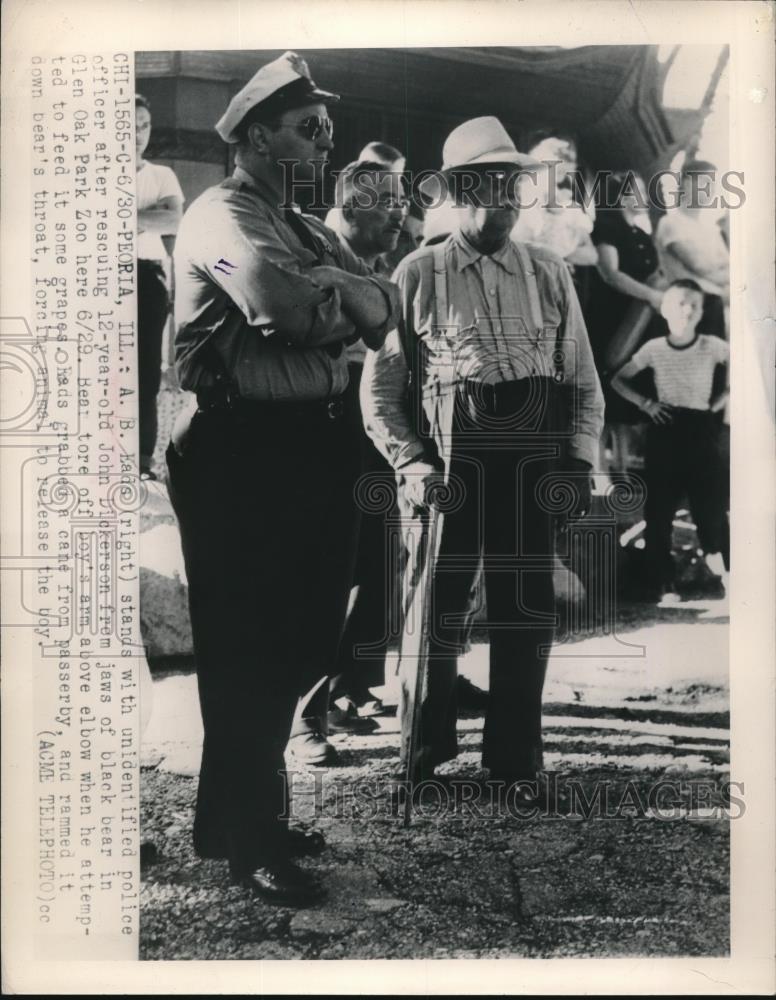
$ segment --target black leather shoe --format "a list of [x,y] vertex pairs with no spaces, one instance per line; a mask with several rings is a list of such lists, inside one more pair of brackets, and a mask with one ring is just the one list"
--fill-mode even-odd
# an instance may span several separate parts
[[298,762],[315,767],[335,766],[338,762],[338,755],[335,748],[321,732],[309,731],[291,737],[288,743],[288,749]]
[[518,809],[539,808],[544,804],[546,797],[546,788],[544,782],[539,780],[536,774],[527,774],[518,775],[511,773],[504,773],[491,770],[487,784],[492,792],[501,803],[508,807],[512,806]]
[[288,853],[293,857],[302,857],[318,855],[326,848],[326,840],[319,831],[306,831],[299,829],[289,829],[287,843]]
[[295,906],[303,906],[314,902],[323,896],[323,890],[313,878],[287,861],[277,861],[258,866],[250,870],[237,869],[233,867],[230,869],[232,882],[271,902]]
[[374,731],[380,726],[372,717],[361,717],[358,713],[356,706],[352,702],[347,702],[344,708],[341,703],[335,703],[329,711],[327,717],[327,728],[329,733],[350,733],[358,735],[364,735]]

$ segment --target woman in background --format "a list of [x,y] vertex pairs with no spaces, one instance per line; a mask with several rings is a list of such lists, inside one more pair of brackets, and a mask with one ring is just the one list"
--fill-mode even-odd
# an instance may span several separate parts
[[[590,237],[594,224],[594,216],[588,213],[575,197],[576,189],[575,182],[579,173],[578,153],[575,140],[569,136],[554,134],[543,138],[528,149],[528,155],[547,166],[547,170],[535,175],[525,175],[523,191],[526,198],[511,237],[519,242],[532,242],[548,247],[564,259],[573,271],[574,265],[596,265],[597,254]],[[533,183],[534,177],[538,178],[538,183]]]
[[611,175],[605,205],[599,209],[592,239],[597,248],[597,280],[592,291],[586,318],[594,356],[606,397],[606,444],[609,455],[608,464],[613,471],[625,471],[630,463],[633,425],[641,422],[642,416],[637,408],[609,388],[609,379],[631,356],[647,335],[647,328],[660,309],[663,297],[657,252],[652,233],[647,192],[642,178],[633,171]]

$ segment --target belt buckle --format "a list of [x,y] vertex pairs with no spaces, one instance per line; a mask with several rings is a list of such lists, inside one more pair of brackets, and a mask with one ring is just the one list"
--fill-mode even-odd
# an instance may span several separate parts
[[342,399],[335,399],[328,401],[326,409],[329,419],[334,420],[342,416],[344,411],[344,404]]

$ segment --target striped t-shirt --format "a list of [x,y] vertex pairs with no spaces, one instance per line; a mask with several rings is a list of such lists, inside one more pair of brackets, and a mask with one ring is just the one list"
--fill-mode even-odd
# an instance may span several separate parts
[[636,365],[639,371],[649,368],[653,370],[658,400],[674,406],[701,410],[708,409],[717,365],[727,364],[729,357],[729,344],[717,337],[699,334],[694,341],[683,347],[676,347],[665,337],[649,340],[635,353],[631,363]]

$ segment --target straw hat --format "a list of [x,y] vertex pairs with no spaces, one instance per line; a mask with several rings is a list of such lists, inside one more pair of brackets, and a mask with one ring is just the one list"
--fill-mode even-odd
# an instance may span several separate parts
[[448,178],[453,172],[463,170],[468,167],[505,165],[525,170],[543,169],[544,165],[539,161],[518,151],[501,122],[494,116],[486,116],[466,121],[451,132],[444,144],[441,171],[421,182],[420,189],[423,194],[435,200],[443,187],[439,177]]

